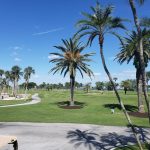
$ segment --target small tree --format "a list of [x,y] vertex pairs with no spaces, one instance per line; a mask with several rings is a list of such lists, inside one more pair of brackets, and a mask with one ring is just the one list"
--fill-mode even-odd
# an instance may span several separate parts
[[127,94],[128,89],[130,89],[131,84],[129,80],[126,80],[121,82],[121,87],[125,88],[124,89],[125,95]]
[[103,90],[104,88],[104,82],[97,82],[95,83],[96,85],[96,89],[99,90]]
[[18,66],[13,66],[11,70],[11,75],[10,76],[11,80],[13,83],[13,94],[16,98],[18,87],[18,82],[20,78],[23,74],[21,71],[21,68]]
[[26,82],[25,87],[25,95],[27,92],[29,80],[31,76],[31,74],[35,74],[35,70],[31,67],[30,66],[24,69],[24,74],[25,84]]

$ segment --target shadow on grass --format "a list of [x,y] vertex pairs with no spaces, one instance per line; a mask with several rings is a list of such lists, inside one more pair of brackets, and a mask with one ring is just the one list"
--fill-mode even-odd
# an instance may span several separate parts
[[[121,108],[120,104],[104,104],[106,105],[102,105],[106,108],[113,109],[117,108],[117,109],[121,110]],[[129,105],[125,105],[126,110],[132,112],[137,112],[138,111],[138,107],[137,106]]]
[[[69,131],[67,134],[67,138],[70,139],[70,143],[73,144],[76,149],[82,149],[82,147],[83,147],[88,150],[110,150],[112,148],[117,148],[124,147],[128,145],[132,145],[136,144],[136,140],[130,130],[129,133],[127,131],[128,135],[119,135],[116,133],[115,132],[106,134],[101,136],[96,133],[92,132],[88,130],[82,131],[78,129],[75,130]],[[140,139],[143,143],[144,142],[150,139],[145,135],[142,138],[143,134],[141,134],[141,129],[137,128],[137,131],[140,137]],[[146,130],[142,129],[142,132],[145,134],[149,134]],[[133,149],[131,148],[130,148],[131,150]]]
[[54,103],[59,106],[58,107],[65,109],[80,109],[84,107],[85,105],[86,107],[86,104],[82,102],[74,101],[74,105],[72,106],[70,106],[70,101],[63,101],[62,102],[58,102]]

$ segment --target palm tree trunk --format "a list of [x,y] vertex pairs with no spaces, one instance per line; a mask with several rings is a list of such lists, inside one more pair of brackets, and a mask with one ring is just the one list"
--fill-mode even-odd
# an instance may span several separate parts
[[149,80],[147,76],[146,79],[147,77],[147,94],[148,92],[148,88],[149,90],[148,84]]
[[14,79],[14,81],[13,85],[14,83],[13,88],[13,96],[16,97],[16,79]]
[[25,96],[27,93],[29,80],[27,80],[25,84]]
[[73,75],[70,75],[70,91],[71,95],[70,100],[70,106],[74,106],[74,87],[75,79]]
[[137,88],[138,102],[138,112],[143,113],[145,112],[144,107],[144,105],[142,97],[142,74],[141,76],[140,71],[138,68],[136,72]]
[[140,39],[139,44],[139,49],[137,49],[137,52],[139,56],[140,70],[141,68],[142,80],[143,90],[145,101],[147,106],[149,119],[149,124],[150,122],[150,103],[148,99],[148,97],[146,85],[146,78],[145,74],[146,74],[145,70],[145,66],[143,54],[143,42],[141,34],[141,30],[137,15],[137,12],[134,4],[134,0],[129,0],[129,1],[133,15],[134,19],[134,22],[137,29],[138,34]]
[[106,73],[112,85],[114,90],[119,103],[128,122],[129,126],[130,126],[135,137],[139,146],[140,150],[144,150],[143,149],[141,145],[140,141],[135,128],[131,121],[130,117],[127,111],[126,110],[124,105],[121,99],[114,83],[110,73],[106,65],[104,56],[103,51],[103,38],[99,37],[100,49],[100,54],[102,61],[103,66]]

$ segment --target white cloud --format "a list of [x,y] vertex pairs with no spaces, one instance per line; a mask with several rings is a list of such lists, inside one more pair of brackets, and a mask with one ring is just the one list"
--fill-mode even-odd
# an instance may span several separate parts
[[48,59],[52,59],[61,58],[59,56],[55,55],[50,55],[49,54]]
[[62,28],[57,28],[46,31],[42,32],[40,32],[32,34],[34,36],[38,35],[42,35],[54,32],[63,30],[65,28],[60,27]]
[[14,61],[18,62],[23,61],[19,58],[18,57],[14,58]]

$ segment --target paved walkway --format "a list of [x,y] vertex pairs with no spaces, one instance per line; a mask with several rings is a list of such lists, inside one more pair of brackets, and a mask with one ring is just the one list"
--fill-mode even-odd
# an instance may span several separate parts
[[37,93],[32,96],[32,100],[29,102],[24,103],[20,104],[10,105],[4,106],[0,106],[1,107],[9,107],[20,106],[29,105],[36,104],[40,102],[41,102],[41,100],[38,96],[38,93]]
[[[128,143],[133,144],[135,143],[135,140],[130,129],[125,127],[103,126],[96,125],[78,124],[55,123],[54,123],[0,123],[0,134],[3,135],[12,135],[17,137],[19,144],[19,150],[109,150],[114,147],[121,145],[127,145]],[[145,129],[139,128],[141,129],[138,129],[142,141],[149,140],[150,140],[150,127],[149,129]],[[2,150],[7,150],[7,148],[6,148]]]

